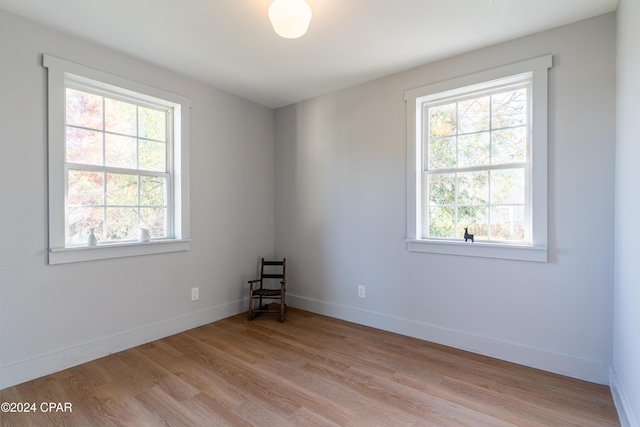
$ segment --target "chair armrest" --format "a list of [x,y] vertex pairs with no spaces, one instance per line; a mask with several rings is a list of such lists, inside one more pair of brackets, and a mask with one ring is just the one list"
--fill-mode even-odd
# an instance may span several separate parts
[[260,282],[262,280],[260,279],[253,279],[255,280],[251,280],[247,282],[247,283],[251,284],[256,282]]

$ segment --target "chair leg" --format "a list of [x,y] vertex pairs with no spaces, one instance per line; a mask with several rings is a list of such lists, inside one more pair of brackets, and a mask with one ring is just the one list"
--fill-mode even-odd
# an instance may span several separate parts
[[249,304],[250,303],[249,309],[248,320],[252,320],[255,317],[253,311],[253,293],[251,289],[250,292]]
[[284,292],[281,293],[280,310],[280,322],[284,322],[285,318],[285,296]]

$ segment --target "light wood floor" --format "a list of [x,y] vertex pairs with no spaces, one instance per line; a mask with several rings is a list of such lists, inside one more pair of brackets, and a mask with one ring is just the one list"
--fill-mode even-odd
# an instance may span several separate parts
[[[245,313],[103,358],[1,391],[0,402],[38,403],[37,413],[0,414],[1,425],[143,426],[147,425],[196,426],[284,426],[288,425],[341,426],[614,426],[619,424],[608,387],[568,378],[442,346],[290,308],[285,323],[279,323],[276,316],[263,315],[248,323]],[[71,402],[73,413],[42,413],[39,407],[42,402]]]

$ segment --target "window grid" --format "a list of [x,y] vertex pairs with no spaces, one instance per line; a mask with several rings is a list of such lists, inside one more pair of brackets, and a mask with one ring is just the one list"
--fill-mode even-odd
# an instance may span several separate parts
[[[160,209],[164,211],[163,215],[164,219],[162,227],[163,233],[152,235],[152,238],[165,238],[173,236],[173,210],[171,205],[172,195],[172,182],[171,178],[172,160],[171,154],[172,148],[172,109],[146,102],[142,102],[113,93],[74,83],[67,82],[65,88],[87,93],[101,97],[101,129],[73,124],[67,124],[67,115],[65,111],[65,128],[84,130],[94,132],[101,132],[101,165],[94,165],[67,161],[66,148],[65,143],[65,182],[66,192],[65,239],[68,245],[85,245],[84,241],[72,242],[69,230],[69,208],[97,208],[102,209],[102,232],[97,236],[99,241],[108,242],[135,241],[135,237],[130,234],[124,239],[108,239],[109,222],[108,213],[110,209],[135,209],[136,215],[136,229],[142,226],[142,209]],[[69,180],[69,174],[70,170],[99,172],[102,176],[102,204],[71,205],[68,200]],[[124,102],[135,107],[135,131],[130,134],[107,130],[107,110],[106,105],[107,99]],[[135,139],[135,168],[107,166],[107,139],[108,135]],[[118,204],[109,203],[107,199],[109,194],[108,179],[109,174],[135,176],[137,205]],[[164,130],[165,140],[141,136],[140,127],[140,108],[152,109],[164,113]],[[164,171],[156,171],[141,169],[140,156],[141,141],[164,144]],[[161,178],[164,182],[163,205],[142,204],[141,196],[142,186],[142,177],[152,177]]]
[[[530,88],[531,82],[527,81],[523,84],[496,86],[492,88],[461,96],[445,98],[423,103],[423,136],[423,199],[426,205],[422,212],[422,223],[426,225],[422,230],[423,238],[451,240],[450,239],[460,240],[463,234],[460,222],[460,208],[469,207],[484,207],[486,211],[486,240],[495,242],[516,243],[530,243],[530,175],[531,93]],[[495,203],[492,199],[493,172],[509,170],[524,170],[524,203]],[[494,97],[509,91],[516,91],[521,89],[525,90],[525,101],[524,124],[505,126],[494,125]],[[504,162],[494,165],[494,150],[495,132],[523,128],[526,132],[525,161],[519,162]],[[502,208],[509,208],[510,217],[513,217],[513,208],[524,208],[524,234],[521,239],[513,240],[494,238],[491,233],[495,223],[492,210]],[[488,96],[488,128],[469,132],[460,132],[460,107],[462,102],[478,100]],[[460,166],[460,136],[488,134],[488,163],[476,166]],[[459,203],[460,188],[459,173],[487,172],[486,203]],[[451,104],[455,102],[455,133],[431,137],[430,109]],[[432,142],[454,137],[455,141],[455,167],[439,168],[430,166],[430,150]],[[438,175],[442,176],[453,173],[454,191],[454,204],[440,204],[432,202],[430,192],[430,178]],[[449,208],[453,210],[453,236],[431,236],[431,210],[433,208]]]

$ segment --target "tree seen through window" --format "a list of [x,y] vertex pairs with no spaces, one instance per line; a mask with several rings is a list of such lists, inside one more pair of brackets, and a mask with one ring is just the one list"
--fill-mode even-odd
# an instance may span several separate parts
[[171,110],[164,108],[111,97],[80,88],[66,87],[66,136],[65,153],[67,184],[66,216],[67,220],[66,242],[80,244],[86,242],[89,228],[94,228],[99,241],[136,240],[139,228],[149,228],[152,238],[167,238],[169,175],[168,164],[169,140],[167,136]]

